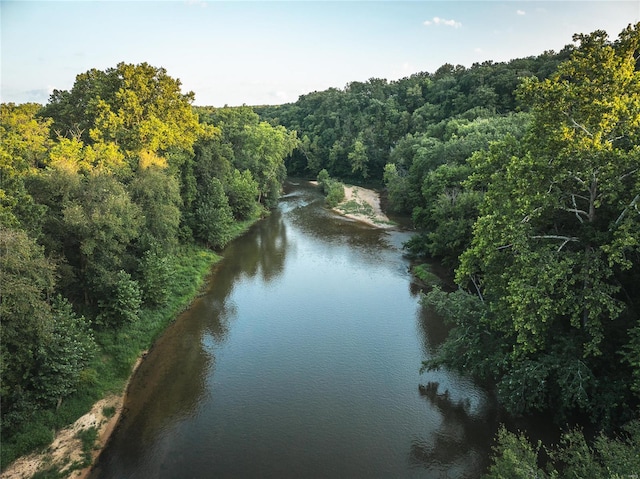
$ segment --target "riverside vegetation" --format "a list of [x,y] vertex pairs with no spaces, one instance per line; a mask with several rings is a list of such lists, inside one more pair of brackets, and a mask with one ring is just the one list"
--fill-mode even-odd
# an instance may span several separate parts
[[193,298],[217,255],[213,254],[276,203],[285,174],[284,159],[296,145],[296,134],[260,121],[251,108],[193,108],[193,93],[182,94],[179,81],[169,77],[163,68],[122,63],[105,71],[91,70],[77,76],[71,91],[54,91],[47,106],[2,104],[0,120],[0,259],[1,333],[2,469],[22,454],[48,446],[56,430],[74,421],[107,392],[120,392],[137,358]]
[[[2,467],[18,455],[47,444],[54,429],[71,420],[104,392],[121,385],[137,355],[164,326],[154,323],[159,308],[167,308],[166,322],[181,306],[179,286],[191,283],[180,271],[203,271],[214,258],[202,247],[218,248],[228,242],[239,222],[253,221],[276,203],[285,174],[318,177],[329,193],[338,181],[385,182],[390,210],[411,214],[417,233],[406,248],[417,259],[437,258],[454,270],[458,290],[448,292],[435,285],[423,298],[452,323],[452,330],[437,356],[423,368],[452,368],[492,384],[502,406],[513,415],[547,413],[562,427],[580,424],[600,433],[585,436],[579,429],[567,428],[560,444],[546,451],[519,433],[499,430],[490,477],[625,477],[638,471],[640,383],[640,131],[640,24],[629,26],[613,41],[602,31],[578,35],[564,50],[502,63],[487,62],[467,68],[445,64],[434,73],[419,73],[392,83],[380,78],[301,96],[296,103],[274,106],[213,109],[192,107],[193,95],[180,93],[180,84],[159,67],[121,64],[110,70],[81,73],[70,91],[55,91],[47,105],[2,105],[1,190],[0,203],[2,280]],[[137,337],[146,337],[140,347],[132,346]]]

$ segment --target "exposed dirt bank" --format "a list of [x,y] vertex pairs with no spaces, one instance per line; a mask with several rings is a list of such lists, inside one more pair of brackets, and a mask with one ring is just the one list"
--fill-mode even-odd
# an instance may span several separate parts
[[[13,463],[0,475],[0,479],[29,479],[38,471],[55,467],[69,478],[78,479],[83,479],[87,477],[93,463],[106,444],[122,413],[127,388],[126,386],[122,395],[111,395],[95,403],[90,411],[78,419],[71,425],[58,432],[53,443],[44,451],[19,458]],[[97,431],[97,438],[91,451],[91,465],[84,467],[79,466],[84,463],[83,445],[79,435],[82,431],[89,430],[94,427]],[[134,366],[130,377],[132,377],[144,356],[144,352]]]

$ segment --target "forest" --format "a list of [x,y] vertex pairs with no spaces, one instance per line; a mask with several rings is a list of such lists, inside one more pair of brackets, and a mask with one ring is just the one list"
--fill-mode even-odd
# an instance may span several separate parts
[[213,253],[265,214],[276,203],[286,172],[284,160],[298,144],[295,133],[262,121],[250,108],[194,108],[192,93],[182,94],[179,80],[171,78],[163,68],[122,63],[105,71],[91,70],[77,76],[71,91],[54,91],[48,104],[1,104],[0,189],[0,276],[2,443],[2,464],[4,468],[16,457],[53,441],[52,431],[74,420],[106,391],[117,390],[130,373],[133,362],[195,293],[192,289],[198,274],[204,275],[216,257]]
[[416,234],[405,246],[418,263],[436,259],[449,267],[456,284],[448,290],[435,285],[422,299],[450,322],[452,328],[437,357],[423,364],[424,371],[447,367],[491,384],[501,405],[511,415],[545,414],[560,426],[577,425],[602,433],[586,439],[580,429],[568,429],[558,450],[547,452],[549,469],[539,469],[542,446],[528,443],[525,436],[501,431],[490,477],[627,477],[640,471],[640,424],[638,413],[640,402],[640,228],[640,30],[639,24],[627,28],[613,41],[602,31],[574,35],[574,43],[559,51],[503,63],[481,63],[468,68],[446,64],[432,74],[421,73],[393,82],[377,79],[302,96],[295,104],[256,108],[262,118],[296,131],[301,145],[287,160],[288,172],[314,176],[319,174],[359,183],[385,184],[389,210],[411,215]]
[[106,391],[120,388],[136,358],[184,305],[195,270],[206,271],[218,250],[276,205],[286,175],[331,178],[385,188],[389,210],[411,217],[415,235],[405,248],[418,264],[436,259],[449,268],[455,284],[451,288],[432,286],[422,300],[451,323],[451,331],[437,357],[423,365],[424,370],[448,367],[492,385],[500,405],[513,416],[541,413],[552,417],[559,426],[582,425],[594,433],[568,428],[559,447],[549,451],[516,432],[500,429],[489,477],[629,477],[640,469],[640,298],[637,291],[640,274],[640,26],[632,24],[613,41],[602,31],[575,35],[574,43],[559,51],[502,63],[487,62],[469,67],[447,65],[395,81],[376,79],[303,95],[294,103],[275,106],[220,108],[193,106],[195,98],[162,68],[122,63],[105,71],[91,70],[78,75],[70,91],[54,91],[47,104],[0,105],[0,276],[2,443],[2,468],[22,454],[49,444],[54,430],[71,421]]

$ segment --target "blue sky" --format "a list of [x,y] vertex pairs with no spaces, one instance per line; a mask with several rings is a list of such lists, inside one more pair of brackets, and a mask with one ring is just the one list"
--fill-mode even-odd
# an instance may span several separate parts
[[93,68],[103,70],[121,63],[146,63],[165,68],[170,76],[181,79],[184,91],[195,91],[195,105],[224,106],[272,104],[295,101],[302,94],[331,87],[342,88],[350,81],[364,81],[373,77],[395,80],[420,71],[432,72],[445,62],[467,66],[487,60],[503,61],[560,49],[572,41],[572,34],[604,29],[613,40],[627,24],[640,21],[640,1],[417,1],[171,1],[1,1],[0,102],[46,102],[53,89],[71,89],[76,75]]

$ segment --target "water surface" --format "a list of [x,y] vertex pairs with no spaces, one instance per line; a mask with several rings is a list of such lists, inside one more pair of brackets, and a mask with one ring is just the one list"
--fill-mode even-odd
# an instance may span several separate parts
[[[419,304],[418,288],[412,282],[400,245],[410,237],[405,232],[377,230],[336,216],[322,207],[323,201],[313,186],[291,183],[276,212],[224,250],[224,259],[213,270],[208,291],[166,331],[140,367],[131,384],[124,417],[100,459],[93,478],[313,478],[478,477],[487,464],[491,439],[496,429],[495,410],[480,387],[447,371],[419,374],[420,363],[429,357],[447,332],[439,319]],[[419,390],[418,385],[437,381],[439,389]]]

